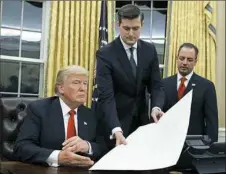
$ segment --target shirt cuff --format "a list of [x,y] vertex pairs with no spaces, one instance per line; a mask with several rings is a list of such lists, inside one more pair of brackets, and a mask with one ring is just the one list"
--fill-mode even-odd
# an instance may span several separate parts
[[155,109],[159,110],[160,111],[162,110],[158,107],[154,107],[153,106],[152,111]]
[[115,138],[114,135],[116,132],[123,132],[121,128],[119,127],[115,127],[112,131],[112,135],[110,135],[110,138],[111,140]]
[[58,167],[59,166],[58,161],[58,156],[60,152],[60,150],[54,150],[50,155],[46,161],[46,163],[50,166],[54,167]]
[[91,144],[87,141],[86,141],[89,147],[88,154],[91,155],[93,154],[92,148]]

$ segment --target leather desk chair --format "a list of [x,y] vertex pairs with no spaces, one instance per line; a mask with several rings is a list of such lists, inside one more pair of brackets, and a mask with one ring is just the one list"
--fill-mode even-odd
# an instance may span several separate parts
[[28,104],[33,101],[37,100],[39,98],[29,98],[31,97],[24,98],[26,97],[18,98],[14,97],[12,98],[0,98],[0,120],[1,124],[0,129],[0,150],[1,148],[0,155],[0,161],[14,160],[15,159],[13,156],[13,151],[14,143],[17,137],[19,129],[23,121],[23,120],[26,116],[26,109]]

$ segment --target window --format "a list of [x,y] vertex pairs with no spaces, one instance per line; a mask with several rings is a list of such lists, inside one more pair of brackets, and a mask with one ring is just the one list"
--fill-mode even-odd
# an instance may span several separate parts
[[[166,24],[167,18],[166,20],[167,14],[167,1],[153,1],[149,0],[151,1],[116,1],[116,13],[117,13],[118,9],[124,5],[129,4],[135,4],[139,6],[141,10],[144,14],[144,25],[141,31],[141,39],[142,39],[148,42],[152,42],[155,46],[157,51],[161,70],[161,74],[163,75],[164,61],[165,44],[166,34]],[[116,28],[115,30],[116,36],[116,38],[119,34],[117,24],[115,24]],[[117,14],[116,16],[117,19]]]
[[0,24],[1,24],[0,43],[0,95],[4,97],[25,97],[34,96],[38,97],[42,94],[43,82],[44,66],[46,58],[46,31],[48,31],[46,27],[48,20],[45,16],[47,16],[47,2],[41,2],[37,1],[1,1],[1,5]]

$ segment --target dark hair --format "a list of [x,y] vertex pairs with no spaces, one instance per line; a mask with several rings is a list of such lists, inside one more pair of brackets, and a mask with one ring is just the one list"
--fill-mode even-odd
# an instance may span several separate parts
[[189,43],[183,43],[179,48],[178,52],[178,56],[182,48],[187,47],[185,48],[190,48],[195,50],[196,58],[197,58],[199,51],[197,47],[198,46],[193,45],[195,44]]
[[141,23],[144,19],[144,15],[140,10],[138,6],[130,4],[129,4],[122,6],[118,11],[118,20],[120,24],[121,22],[121,20],[124,19],[129,19],[131,20],[139,17],[140,15]]

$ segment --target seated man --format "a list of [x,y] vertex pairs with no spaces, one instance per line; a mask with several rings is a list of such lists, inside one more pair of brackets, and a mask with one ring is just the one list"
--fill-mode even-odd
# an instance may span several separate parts
[[106,147],[104,142],[97,132],[97,122],[96,117],[92,114],[91,110],[83,105],[87,97],[88,71],[82,67],[76,66],[70,66],[63,69],[58,72],[55,87],[57,96],[43,99],[33,102],[27,107],[27,115],[22,125],[15,144],[14,153],[17,159],[23,162],[45,164],[52,166],[66,165],[85,166],[87,167],[92,165],[96,159],[100,158],[106,151]]
[[196,46],[191,43],[185,43],[180,46],[178,53],[177,62],[178,73],[170,77],[163,79],[165,94],[165,103],[163,111],[165,112],[175,104],[187,93],[193,88],[193,95],[191,109],[190,122],[188,130],[188,135],[208,135],[212,142],[216,142],[218,139],[218,114],[216,94],[214,84],[210,81],[194,73],[193,69],[197,62],[198,50]]

